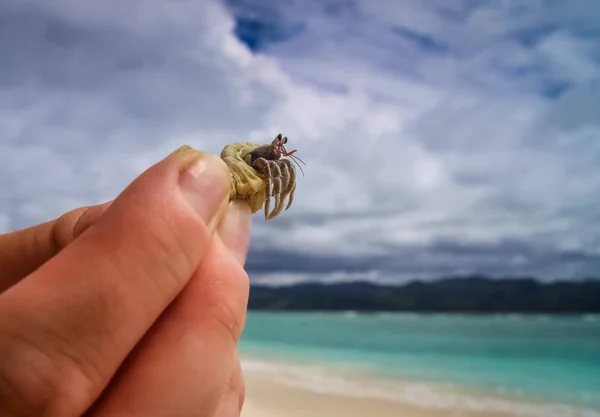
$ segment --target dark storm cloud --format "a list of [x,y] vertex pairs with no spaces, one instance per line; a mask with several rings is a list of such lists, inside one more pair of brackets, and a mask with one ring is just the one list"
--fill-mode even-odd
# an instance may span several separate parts
[[575,272],[579,278],[598,277],[597,272],[600,268],[600,255],[581,251],[556,251],[551,248],[535,247],[526,242],[509,241],[486,245],[478,244],[468,244],[451,241],[437,242],[424,246],[402,246],[388,247],[385,254],[358,258],[328,253],[311,255],[273,249],[259,251],[255,250],[251,251],[246,266],[250,276],[259,279],[265,276],[272,276],[271,282],[278,283],[277,275],[296,275],[318,277],[324,279],[330,274],[350,275],[355,279],[367,279],[375,268],[379,273],[378,281],[390,283],[398,282],[398,277],[405,279],[433,279],[452,276],[478,274],[482,271],[493,277],[530,276],[537,277],[541,275],[547,279],[570,279]]

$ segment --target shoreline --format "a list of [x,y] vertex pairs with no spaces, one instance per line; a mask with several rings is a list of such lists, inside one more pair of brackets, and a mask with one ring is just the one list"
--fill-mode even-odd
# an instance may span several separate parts
[[241,417],[272,417],[284,415],[291,417],[316,417],[336,415],[347,417],[371,416],[384,417],[401,415],[407,417],[439,417],[443,416],[492,417],[600,417],[600,412],[575,406],[503,396],[480,389],[463,388],[455,385],[406,380],[377,375],[371,372],[337,366],[331,366],[305,361],[294,362],[286,359],[268,359],[241,352],[242,365],[246,382],[246,400]]

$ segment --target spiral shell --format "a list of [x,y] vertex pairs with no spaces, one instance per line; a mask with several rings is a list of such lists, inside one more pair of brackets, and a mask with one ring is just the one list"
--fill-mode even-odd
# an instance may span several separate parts
[[265,176],[246,163],[244,159],[248,154],[262,145],[247,142],[238,142],[228,145],[223,149],[220,155],[229,168],[232,177],[230,185],[230,200],[236,199],[246,201],[249,205],[253,213],[258,212],[263,206],[267,198],[267,194],[266,190],[267,184]]

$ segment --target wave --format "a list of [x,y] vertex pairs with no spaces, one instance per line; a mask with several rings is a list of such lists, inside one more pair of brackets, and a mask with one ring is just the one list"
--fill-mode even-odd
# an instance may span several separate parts
[[586,314],[582,316],[582,320],[586,322],[596,322],[600,321],[600,314]]
[[270,361],[253,358],[243,358],[242,365],[244,372],[257,373],[267,376],[275,382],[292,387],[309,390],[318,393],[378,399],[397,402],[422,408],[439,410],[450,412],[494,412],[523,417],[600,417],[600,412],[593,410],[568,405],[536,402],[497,396],[473,390],[460,389],[451,385],[401,380],[390,380],[366,374],[359,374],[346,369],[332,366]]

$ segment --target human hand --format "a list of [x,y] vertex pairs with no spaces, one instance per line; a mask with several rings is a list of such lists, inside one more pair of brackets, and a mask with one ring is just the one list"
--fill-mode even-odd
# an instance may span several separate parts
[[228,203],[229,171],[218,157],[182,148],[150,168],[128,186],[114,201],[69,212],[57,220],[0,236],[0,417],[11,416],[67,417],[74,416],[201,416],[222,417],[239,416],[244,397],[244,385],[236,346],[245,322],[249,282],[243,267],[248,247],[251,222],[250,208],[241,203]]

